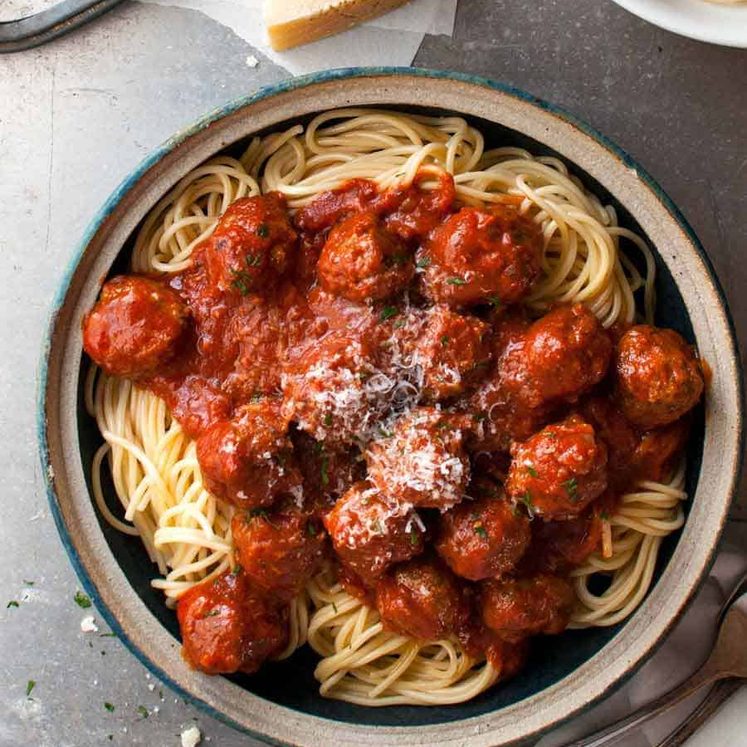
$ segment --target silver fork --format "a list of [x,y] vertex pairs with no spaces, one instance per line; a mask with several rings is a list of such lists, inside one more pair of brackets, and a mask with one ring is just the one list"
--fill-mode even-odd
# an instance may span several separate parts
[[569,744],[565,747],[599,747],[613,744],[630,731],[652,718],[666,711],[692,694],[702,687],[727,678],[747,679],[747,575],[744,575],[722,608],[719,618],[719,630],[714,647],[705,662],[698,670],[682,683],[629,716],[590,736]]

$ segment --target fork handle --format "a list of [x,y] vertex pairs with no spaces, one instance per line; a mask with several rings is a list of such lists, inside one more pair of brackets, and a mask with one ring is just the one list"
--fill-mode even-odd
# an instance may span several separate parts
[[585,738],[570,743],[565,747],[597,747],[614,744],[625,734],[650,719],[668,710],[704,686],[724,677],[724,673],[715,668],[710,661],[706,661],[704,665],[678,686],[647,704],[629,716]]

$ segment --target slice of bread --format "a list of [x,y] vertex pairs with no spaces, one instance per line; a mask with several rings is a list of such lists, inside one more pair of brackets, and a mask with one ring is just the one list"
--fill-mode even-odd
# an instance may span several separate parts
[[311,42],[342,31],[401,6],[409,0],[264,0],[264,16],[271,45],[277,52]]

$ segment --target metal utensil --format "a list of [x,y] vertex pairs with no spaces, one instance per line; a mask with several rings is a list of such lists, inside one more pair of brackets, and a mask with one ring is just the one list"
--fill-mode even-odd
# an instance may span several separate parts
[[590,736],[571,743],[566,747],[599,747],[613,744],[630,731],[650,719],[666,711],[704,686],[729,678],[747,678],[747,590],[747,574],[739,582],[723,607],[719,617],[719,629],[715,644],[708,658],[698,670],[682,683],[629,716]]

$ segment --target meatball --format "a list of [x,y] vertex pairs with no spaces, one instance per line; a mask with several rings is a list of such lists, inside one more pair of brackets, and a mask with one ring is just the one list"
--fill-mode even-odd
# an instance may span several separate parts
[[690,420],[686,417],[663,427],[644,432],[632,458],[632,471],[634,479],[660,482],[665,482],[671,478],[683,453],[689,433],[690,427]]
[[187,326],[188,310],[177,293],[159,281],[145,276],[116,276],[103,286],[99,300],[83,320],[83,344],[85,350],[95,363],[110,375],[134,378],[151,374],[174,355]]
[[356,482],[365,477],[365,464],[358,449],[333,448],[312,438],[301,431],[292,431],[292,438],[299,467],[303,477],[304,497],[311,500],[314,508],[324,512],[332,506],[335,500],[343,494]]
[[467,405],[472,418],[470,445],[474,452],[507,452],[513,439],[526,439],[537,431],[548,419],[549,411],[547,405],[529,406],[522,400],[520,389],[514,384],[522,379],[516,376],[514,369],[523,359],[522,351],[529,324],[522,316],[512,314],[498,320],[495,325],[493,337],[493,357],[496,362],[485,379],[469,399]]
[[566,628],[574,605],[575,595],[569,583],[560,577],[546,574],[538,574],[530,577],[517,579],[511,578],[488,580],[481,583],[480,594],[481,615],[485,625],[506,641],[516,641],[529,635],[541,634],[558,634]]
[[177,615],[181,631],[183,657],[194,668],[209,674],[227,674],[239,671],[249,673],[256,672],[266,659],[281,652],[286,644],[288,636],[287,614],[279,611],[253,592],[244,574],[240,572],[227,572],[213,580],[196,585],[182,595],[177,604]]
[[475,317],[460,315],[443,306],[436,306],[429,310],[413,354],[413,363],[419,367],[422,384],[422,394],[425,400],[436,401],[460,395],[470,386],[484,376],[488,371],[491,355],[488,343],[489,329],[488,325]]
[[677,420],[697,404],[704,390],[704,381],[701,366],[693,350],[679,334],[670,329],[661,329],[646,325],[639,325],[628,330],[619,341],[616,350],[614,372],[616,397],[625,416],[633,423],[643,428],[648,429],[666,425]]
[[445,510],[459,502],[462,498],[469,480],[470,464],[463,446],[465,418],[427,407],[411,410],[396,422],[391,435],[371,443],[366,452],[369,478],[376,488],[402,503]]
[[463,603],[461,590],[457,581],[448,570],[432,560],[417,558],[397,566],[377,582],[375,593],[377,608],[385,627],[399,634],[426,641],[436,641],[452,635],[462,616]]
[[581,403],[579,408],[582,415],[593,427],[598,438],[606,444],[608,452],[608,479],[610,487],[618,491],[626,489],[635,476],[631,466],[636,451],[639,447],[640,437],[635,427],[631,425],[609,397],[595,396]]
[[506,484],[506,490],[512,502],[524,502],[530,514],[541,516],[546,519],[561,519],[575,517],[593,500],[603,493],[607,486],[607,448],[595,435],[593,427],[576,414],[562,421],[548,426],[524,442],[515,442],[511,450],[512,460]]
[[271,399],[263,399],[240,408],[233,420],[217,422],[197,440],[197,455],[206,488],[216,496],[242,508],[252,508],[270,505],[279,494],[300,490],[301,476],[293,460],[292,445],[287,435],[288,421],[281,415],[279,401]]
[[334,508],[324,518],[324,524],[331,538],[334,550],[340,561],[361,578],[364,583],[371,585],[382,575],[391,564],[407,560],[422,552],[424,544],[424,531],[422,523],[414,510],[385,495],[365,482],[360,482],[349,489],[337,502]]
[[284,396],[283,411],[288,419],[295,420],[297,427],[317,440],[336,447],[367,440],[371,431],[375,428],[384,403],[380,392],[368,381],[376,370],[373,361],[371,348],[364,340],[335,334],[327,337],[309,349],[304,357],[286,368],[280,381]]
[[573,402],[603,379],[607,372],[612,352],[612,344],[608,335],[596,317],[582,304],[557,307],[531,325],[521,344],[508,347],[501,363],[501,372],[506,387],[513,392],[525,406],[534,407],[557,402]]
[[485,649],[485,654],[488,661],[499,673],[499,680],[504,681],[513,677],[522,669],[527,659],[529,651],[528,641],[523,639],[512,642],[504,640],[494,634]]
[[232,534],[238,562],[253,586],[277,599],[288,602],[299,594],[318,567],[324,554],[325,536],[320,521],[302,513],[293,503],[276,510],[254,509],[235,513],[231,522]]
[[530,546],[521,565],[522,570],[531,570],[555,573],[565,573],[583,564],[590,555],[600,547],[602,535],[602,512],[596,504],[574,519],[559,521],[544,521],[532,522],[532,538]]
[[319,283],[327,291],[357,302],[383,299],[406,287],[414,275],[415,269],[412,258],[404,244],[394,235],[387,231],[373,212],[364,212],[344,220],[333,228],[322,250],[317,267]]
[[450,217],[432,232],[418,252],[418,265],[423,268],[423,278],[425,293],[432,301],[445,303],[453,307],[487,303],[508,305],[520,301],[529,291],[539,275],[542,242],[539,229],[511,207],[495,206],[490,212],[467,206]]
[[261,294],[274,285],[277,278],[288,270],[296,250],[297,236],[289,221],[284,198],[279,193],[271,193],[266,195],[242,198],[232,203],[220,219],[213,233],[200,248],[199,255],[206,264],[210,278],[221,292],[244,296],[254,293]]
[[524,553],[530,541],[529,520],[525,514],[515,510],[506,499],[503,491],[496,488],[493,495],[484,495],[474,500],[466,500],[442,515],[435,549],[456,575],[474,581],[497,576],[512,571]]

